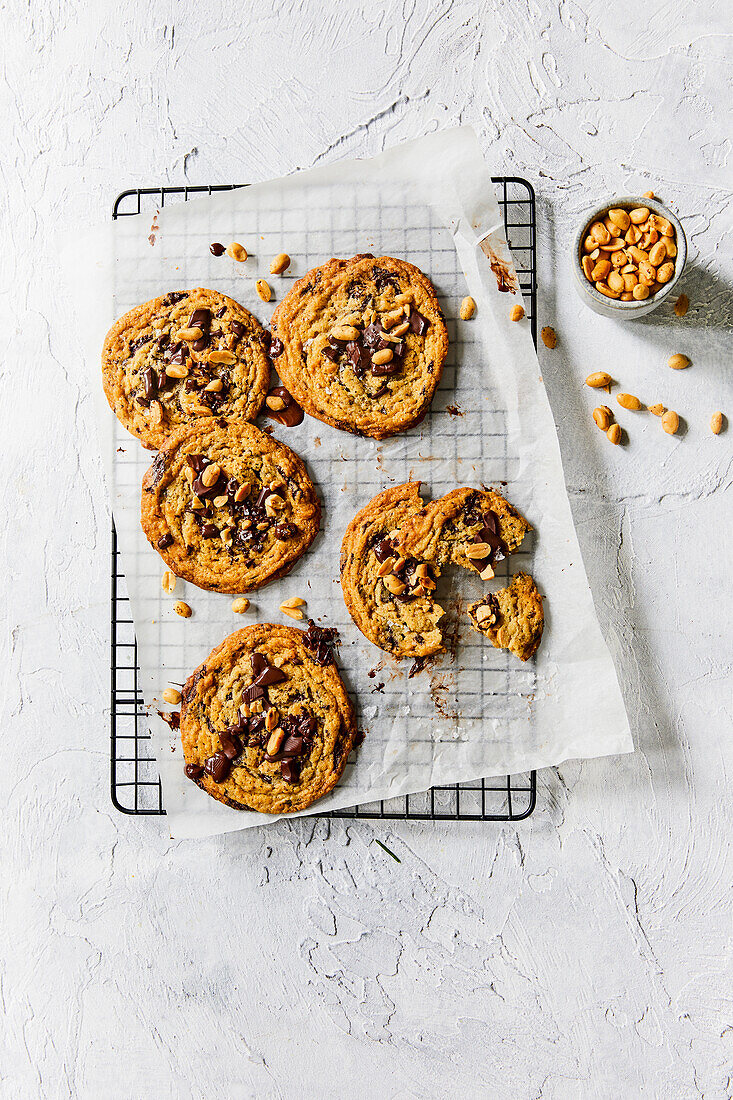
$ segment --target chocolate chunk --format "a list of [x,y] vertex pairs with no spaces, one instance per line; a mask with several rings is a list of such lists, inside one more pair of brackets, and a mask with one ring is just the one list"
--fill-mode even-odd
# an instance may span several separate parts
[[265,729],[265,714],[253,716],[249,719],[250,731],[253,734],[260,732]]
[[172,729],[176,730],[180,728],[180,711],[174,710],[169,712],[165,712],[158,710],[157,712],[160,718]]
[[264,688],[255,684],[253,684],[244,689],[242,696],[243,702],[251,703],[256,701],[265,697],[265,692]]
[[140,348],[153,339],[153,335],[145,335],[131,342],[129,346],[129,351],[132,356],[135,352]]
[[268,665],[256,678],[254,682],[257,686],[267,687],[287,680],[287,676],[277,667]]
[[151,366],[149,367],[143,372],[143,381],[145,396],[150,402],[157,394],[158,390],[157,381],[157,377]]
[[156,343],[157,349],[161,350],[169,344],[170,340],[169,336],[166,333],[157,338]]
[[228,776],[231,770],[231,762],[223,752],[218,751],[205,760],[204,771],[211,776],[215,783],[222,783]]
[[166,360],[172,365],[184,365],[189,353],[185,344],[179,342],[166,350]]
[[163,452],[159,452],[156,456],[151,467],[151,484],[146,491],[151,492],[153,488],[159,484],[163,477],[166,469],[166,459]]
[[193,469],[196,474],[200,474],[208,464],[207,458],[201,454],[188,454],[186,458],[188,465]]
[[157,549],[164,550],[174,542],[173,536],[167,531],[157,542]]
[[268,487],[263,487],[260,491],[256,500],[255,505],[257,508],[261,508],[264,506],[265,502],[270,495],[272,495],[272,491]]
[[246,330],[245,325],[241,322],[237,320],[233,320],[230,324],[230,332],[240,337],[244,334]]
[[206,523],[201,527],[201,534],[203,539],[209,539],[218,537],[220,534],[219,530],[214,524]]
[[189,328],[198,327],[205,331],[210,327],[211,321],[211,310],[207,308],[197,308],[192,313],[187,324]]
[[338,359],[338,350],[330,345],[326,345],[322,350],[322,354],[332,362],[336,362]]
[[383,291],[387,286],[391,286],[397,294],[400,292],[400,285],[396,276],[387,270],[375,266],[372,270],[372,277],[378,290]]
[[333,661],[333,654],[330,647],[338,640],[338,629],[331,627],[320,627],[313,620],[309,618],[307,630],[303,634],[302,639],[307,648],[312,652],[314,661],[321,666],[325,666]]
[[398,360],[393,359],[392,361],[382,364],[371,364],[371,374],[376,377],[387,376],[395,374],[402,370],[402,363]]
[[266,657],[261,653],[256,651],[252,654],[250,659],[253,676],[255,678],[268,667],[269,662],[268,662]]
[[278,338],[272,338],[269,348],[269,357],[272,359],[279,357],[282,353],[284,349],[284,343]]
[[203,332],[202,336],[193,342],[191,346],[196,352],[204,350],[210,345],[210,336],[208,332]]
[[219,242],[215,242],[210,245],[210,251],[213,256],[218,257],[224,254],[225,250],[225,246]]
[[164,305],[169,306],[175,304],[183,299],[187,296],[187,292],[171,292],[164,298]]
[[287,783],[294,784],[298,781],[299,775],[299,767],[294,760],[284,760],[281,766],[282,775]]
[[273,529],[274,536],[281,541],[287,541],[297,533],[297,529],[296,525],[288,521],[284,521],[284,522],[277,524]]
[[190,763],[185,766],[184,772],[188,779],[195,780],[201,777],[204,773],[204,767],[198,764]]
[[422,315],[412,306],[409,319],[410,331],[420,336],[424,335],[430,323],[429,320]]
[[232,733],[227,729],[220,734],[221,750],[230,762],[237,757],[241,751],[241,745],[238,736]]
[[222,317],[226,314],[227,310],[227,306],[225,305],[219,309],[215,315],[218,319]]
[[382,339],[383,328],[380,322],[374,322],[367,326],[362,335],[361,339],[364,346],[372,352],[380,349],[380,347],[389,347],[389,342],[385,343]]
[[163,389],[167,385],[169,380],[164,366],[159,372],[158,377],[158,390]]
[[274,410],[266,405],[265,410],[267,415],[285,426],[291,427],[300,424],[304,418],[304,412],[302,408],[285,387],[278,386],[269,391],[268,396],[279,397],[285,405],[282,409]]
[[376,544],[373,548],[377,560],[381,563],[394,554],[394,548],[390,540],[385,538]]

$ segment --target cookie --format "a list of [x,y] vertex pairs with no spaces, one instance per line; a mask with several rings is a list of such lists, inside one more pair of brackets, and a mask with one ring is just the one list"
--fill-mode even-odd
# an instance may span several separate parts
[[323,631],[311,624],[308,631],[267,623],[247,627],[228,636],[189,678],[183,688],[180,724],[186,775],[213,798],[237,809],[279,814],[303,810],[328,793],[339,780],[357,735],[354,711],[327,646],[324,654]]
[[394,572],[399,556],[395,548],[397,534],[402,524],[422,508],[423,502],[419,494],[420,482],[410,482],[381,492],[354,517],[344,534],[340,560],[341,582],[345,603],[356,625],[367,638],[382,649],[399,657],[427,656],[442,648],[442,636],[437,624],[444,614],[443,608],[433,601],[431,594],[435,587],[432,570],[414,559],[405,561],[398,572]]
[[397,545],[400,556],[429,562],[439,569],[450,563],[455,564],[476,572],[485,580],[494,576],[493,565],[517,549],[531,526],[522,515],[497,492],[461,487],[426,505],[412,515],[401,527]]
[[405,430],[424,418],[439,381],[448,347],[447,332],[433,286],[417,267],[398,259],[364,254],[348,259],[332,259],[297,281],[272,316],[273,360],[281,379],[298,403],[313,416],[339,429],[379,439]]
[[521,571],[513,577],[510,585],[470,605],[468,609],[473,627],[490,640],[495,647],[509,650],[521,660],[526,661],[536,653],[542,637],[544,624],[543,601],[532,577]]
[[176,430],[142,479],[141,521],[146,537],[174,573],[201,588],[228,593],[246,593],[286,574],[311,544],[320,527],[320,502],[302,461],[292,450],[244,420],[199,419]]
[[103,383],[108,402],[120,422],[148,448],[160,448],[177,427],[201,416],[221,415],[230,418],[254,419],[263,403],[269,383],[268,334],[247,310],[230,298],[213,290],[199,288],[188,291],[172,292],[130,310],[113,325],[105,339],[102,356]]

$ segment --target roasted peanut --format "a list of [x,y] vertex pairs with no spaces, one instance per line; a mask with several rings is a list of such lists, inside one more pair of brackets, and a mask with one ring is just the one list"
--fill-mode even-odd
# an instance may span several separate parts
[[192,613],[192,610],[188,604],[182,601],[177,601],[174,605],[175,612],[180,616],[186,618],[191,617]]
[[557,336],[554,329],[550,326],[545,326],[541,331],[541,338],[544,345],[550,349],[555,349],[557,342]]
[[583,245],[584,250],[587,254],[591,252],[597,247],[597,243],[593,237],[589,235],[585,239]]
[[383,579],[384,586],[392,593],[396,595],[400,595],[406,590],[406,585],[395,576],[390,574]]
[[176,338],[178,341],[191,342],[198,340],[202,337],[203,333],[202,328],[195,326],[189,328],[185,328],[178,331]]
[[306,600],[305,600],[298,596],[294,596],[287,599],[281,604],[281,608],[295,608],[303,606],[306,604]]
[[671,261],[661,265],[657,271],[656,277],[659,282],[663,284],[669,282],[674,274],[675,266]]
[[164,571],[161,584],[164,591],[168,594],[172,593],[175,589],[177,581],[176,575],[169,571]]
[[661,403],[656,403],[649,407],[649,411],[655,415],[660,417],[664,414],[666,410],[665,406]]
[[591,278],[595,281],[600,281],[606,278],[611,270],[611,263],[608,259],[598,260],[592,271]]
[[304,617],[303,611],[298,608],[288,607],[281,605],[280,610],[282,613],[291,618],[298,620],[302,620]]
[[233,601],[231,606],[233,611],[238,614],[244,613],[249,609],[250,603],[249,599],[243,597],[239,597]]
[[685,369],[691,365],[691,361],[685,354],[678,353],[671,356],[668,360],[668,366],[673,369],[678,370]]
[[356,340],[359,336],[359,330],[352,326],[346,325],[342,325],[334,328],[332,332],[332,337],[338,341],[349,342]]
[[[655,193],[650,190],[643,193],[643,197],[652,200],[656,198]],[[647,213],[648,215],[648,210]]]
[[722,430],[724,422],[724,417],[722,411],[717,411],[713,413],[710,422],[710,428],[713,434],[718,435]]
[[256,281],[256,291],[258,295],[263,302],[270,302],[272,295],[272,291],[268,283],[263,278]]
[[612,271],[607,278],[608,287],[615,292],[619,292],[620,293],[624,291],[625,287],[623,276],[618,271]]
[[593,410],[593,419],[597,426],[604,432],[608,430],[612,420],[612,414],[611,409],[607,406],[600,406]]
[[274,756],[278,751],[285,737],[285,732],[281,727],[277,727],[269,737],[266,748],[266,752],[268,756]]
[[270,265],[270,273],[274,275],[279,275],[284,273],[290,265],[290,257],[284,252],[277,255],[272,261]]
[[473,317],[476,309],[476,305],[475,301],[471,296],[467,296],[463,300],[460,307],[460,318],[463,320],[468,320]]
[[633,296],[632,292],[628,291],[624,291],[620,296],[620,301],[633,301]]
[[633,288],[632,293],[634,300],[644,300],[649,297],[649,288],[646,284],[639,283]]
[[662,416],[661,420],[663,429],[668,434],[675,434],[679,427],[679,416],[674,410],[667,410]]
[[613,267],[618,269],[623,267],[628,261],[627,253],[622,249],[611,254],[611,262]]
[[624,248],[625,244],[624,240],[621,238],[614,238],[606,244],[600,246],[601,251],[611,253]]
[[617,401],[619,405],[629,410],[636,411],[640,410],[642,408],[642,404],[638,398],[634,395],[626,393],[621,393],[617,395]]
[[181,692],[173,688],[166,688],[163,692],[163,700],[170,705],[178,705],[181,701]]
[[602,222],[596,222],[590,227],[589,234],[600,245],[608,243],[611,239],[611,235],[609,231]]
[[209,362],[213,364],[230,365],[234,365],[236,362],[236,356],[231,351],[223,350],[218,351],[213,351],[209,356]]
[[596,282],[595,286],[598,291],[608,297],[615,299],[619,297],[620,291],[611,290],[610,286],[602,282]]
[[611,222],[623,232],[624,232],[629,228],[630,222],[630,216],[628,212],[621,208],[616,209],[609,209],[608,216]]
[[585,384],[592,388],[604,388],[612,384],[612,379],[610,375],[603,371],[597,371],[588,375],[585,380]]
[[246,249],[242,245],[237,242],[232,242],[226,249],[226,254],[231,258],[238,262],[243,262],[247,260],[248,254]]
[[651,248],[649,252],[649,262],[655,267],[659,267],[666,258],[666,247],[663,241],[657,241]]
[[[648,219],[650,212],[648,208],[644,207],[640,207],[630,211],[629,216],[631,223],[638,225],[644,223]],[[653,197],[648,194],[643,197]]]
[[621,429],[619,424],[613,423],[608,429],[606,433],[607,437],[612,444],[617,445],[621,442]]
[[525,315],[525,312],[523,306],[519,304],[515,304],[512,309],[510,313],[510,317],[511,321],[516,322],[521,321]]
[[636,274],[632,273],[624,273],[622,277],[625,291],[630,292],[638,285],[638,280]]
[[594,268],[594,262],[590,256],[587,255],[583,257],[581,265],[584,273],[586,277],[589,281],[593,281],[593,277],[592,273]]
[[374,353],[371,358],[374,365],[383,365],[389,363],[393,358],[393,353],[389,348],[383,349]]
[[205,467],[200,476],[202,484],[208,489],[213,487],[219,479],[221,472],[220,466],[216,463],[212,463]]

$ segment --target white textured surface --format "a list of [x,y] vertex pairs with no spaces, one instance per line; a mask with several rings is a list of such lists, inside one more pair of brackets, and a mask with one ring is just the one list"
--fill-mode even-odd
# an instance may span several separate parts
[[[706,426],[715,407],[733,412],[723,337],[730,318],[730,134],[724,118],[731,97],[727,5],[710,0],[681,9],[653,2],[390,3],[359,14],[360,4],[141,3],[24,5],[15,0],[4,19],[2,326],[3,539],[7,657],[3,660],[2,1000],[0,1096],[25,1098],[416,1097],[470,1096],[530,1100],[600,1097],[731,1097],[733,1054],[730,897],[730,432],[715,439]],[[561,437],[566,474],[598,611],[617,660],[639,751],[631,757],[572,764],[541,775],[538,813],[521,826],[291,823],[207,842],[171,844],[162,821],[121,818],[107,795],[108,523],[92,434],[91,403],[60,312],[52,234],[107,213],[117,190],[142,183],[266,178],[326,158],[359,155],[459,120],[476,125],[491,164],[533,179],[540,196],[541,318],[558,329],[559,348],[540,357]],[[692,256],[685,286],[693,306],[684,323],[666,315],[627,328],[589,315],[573,298],[563,254],[579,209],[605,192],[650,188],[675,206],[687,226]],[[678,408],[687,434],[670,440],[648,416],[624,414],[630,446],[613,450],[588,419],[593,399],[580,380],[607,361],[627,390]],[[677,349],[692,356],[691,370],[671,373],[663,363]],[[376,835],[401,855],[397,865],[372,842]]]

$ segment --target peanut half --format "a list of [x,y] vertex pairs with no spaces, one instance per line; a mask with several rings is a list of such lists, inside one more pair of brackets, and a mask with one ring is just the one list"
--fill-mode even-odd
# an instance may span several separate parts
[[232,611],[238,614],[244,613],[249,609],[250,603],[249,599],[243,597],[239,597],[232,602]]
[[263,302],[270,302],[272,295],[272,291],[268,283],[263,278],[256,281],[256,290],[258,295]]
[[515,304],[512,309],[510,315],[511,321],[516,322],[521,321],[525,315],[525,312],[523,306],[519,304]]
[[649,406],[649,411],[656,416],[661,417],[666,411],[666,407],[661,403],[656,403],[653,405]]
[[598,371],[590,374],[585,380],[585,384],[592,388],[604,388],[611,385],[613,380],[609,374],[603,371]]
[[678,370],[685,369],[691,365],[691,361],[685,354],[677,353],[668,358],[668,366],[673,369]]
[[550,326],[545,326],[541,331],[541,338],[545,346],[549,349],[555,349],[557,342],[557,336],[555,330]]
[[634,395],[627,393],[621,393],[617,395],[617,403],[628,410],[637,411],[643,407],[641,401]]
[[283,603],[280,607],[280,611],[287,616],[296,620],[301,620],[305,617],[303,611],[296,607],[286,606]]
[[176,587],[177,579],[176,575],[169,571],[164,571],[161,584],[164,591],[168,594],[172,593]]
[[611,409],[607,406],[600,406],[593,410],[593,419],[596,424],[602,431],[606,432],[611,425],[612,417]]
[[612,444],[617,445],[621,442],[621,428],[619,424],[615,423],[608,428],[606,433],[607,437]]
[[181,702],[181,692],[173,688],[166,688],[163,693],[163,700],[170,705],[176,705]]
[[689,305],[689,299],[687,295],[683,293],[679,297],[674,307],[674,312],[677,317],[684,317],[688,311]]
[[662,416],[661,421],[663,429],[666,433],[672,435],[676,433],[679,427],[679,416],[674,410],[667,410]]
[[710,422],[710,428],[713,434],[718,435],[722,430],[724,422],[724,417],[722,411],[717,411],[713,413]]
[[192,610],[188,604],[182,601],[177,601],[174,605],[174,609],[177,614],[182,617],[187,618],[191,617],[192,613]]
[[461,302],[460,311],[460,318],[463,320],[469,320],[474,316],[476,309],[476,304],[474,299],[470,296],[466,296]]
[[284,252],[277,255],[272,261],[270,265],[270,273],[274,275],[281,275],[289,268],[291,260],[289,256]]
[[238,262],[244,262],[248,259],[248,254],[245,248],[237,242],[233,242],[226,248],[226,254],[231,258]]

